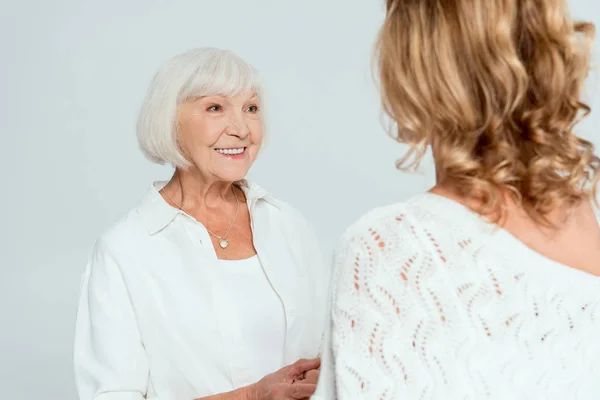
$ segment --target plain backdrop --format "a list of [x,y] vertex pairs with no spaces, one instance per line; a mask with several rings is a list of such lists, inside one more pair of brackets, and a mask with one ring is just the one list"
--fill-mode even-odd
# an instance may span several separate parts
[[[139,201],[153,180],[169,178],[172,169],[149,164],[138,150],[134,129],[136,115],[150,79],[163,60],[192,47],[213,46],[234,50],[261,70],[267,89],[270,136],[268,145],[251,172],[251,178],[282,199],[295,205],[312,221],[322,241],[324,251],[329,255],[343,229],[369,208],[401,200],[428,188],[433,182],[432,166],[426,161],[422,173],[411,175],[396,171],[394,164],[405,149],[387,136],[381,124],[377,90],[371,76],[372,43],[383,16],[383,0],[202,0],[6,1],[0,1],[0,113],[2,190],[0,209],[0,398],[9,400],[53,399],[76,400],[71,361],[74,322],[80,278],[91,246],[98,235]],[[595,0],[573,0],[573,14],[600,24],[600,4]],[[597,127],[600,117],[595,112],[580,128],[580,133],[598,143]],[[592,76],[585,99],[595,108],[596,84]]]

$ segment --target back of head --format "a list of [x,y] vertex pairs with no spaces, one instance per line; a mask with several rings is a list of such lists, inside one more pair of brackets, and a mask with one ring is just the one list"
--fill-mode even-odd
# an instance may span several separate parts
[[437,167],[462,195],[478,194],[488,209],[500,206],[498,194],[508,191],[514,194],[533,218],[543,220],[545,215],[557,207],[571,206],[595,194],[600,162],[591,143],[576,136],[572,128],[590,109],[580,101],[581,90],[589,69],[590,44],[594,33],[593,25],[570,20],[565,0],[387,0],[387,16],[378,40],[378,59],[384,109],[397,125],[397,139],[412,146],[412,150],[400,163],[404,165],[414,156],[411,166],[417,166],[428,144],[433,146]]

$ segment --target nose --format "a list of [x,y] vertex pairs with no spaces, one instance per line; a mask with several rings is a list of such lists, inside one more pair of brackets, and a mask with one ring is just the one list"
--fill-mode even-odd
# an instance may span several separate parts
[[229,123],[226,130],[226,134],[237,137],[241,139],[245,138],[250,134],[250,130],[248,125],[243,115],[232,115],[229,119]]

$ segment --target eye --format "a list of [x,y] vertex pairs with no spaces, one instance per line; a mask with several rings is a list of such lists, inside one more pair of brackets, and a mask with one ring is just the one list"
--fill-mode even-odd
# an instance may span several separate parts
[[251,113],[257,113],[259,111],[259,107],[255,105],[252,105],[248,107],[247,110],[248,111]]
[[212,105],[206,110],[208,111],[217,112],[222,110],[222,107],[220,105],[216,104]]

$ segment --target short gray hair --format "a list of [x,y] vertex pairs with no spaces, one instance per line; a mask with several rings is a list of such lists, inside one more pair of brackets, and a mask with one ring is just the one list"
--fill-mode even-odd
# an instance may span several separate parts
[[178,55],[166,62],[153,78],[139,113],[136,132],[140,148],[146,157],[153,162],[160,164],[170,164],[176,167],[186,168],[189,164],[181,152],[178,144],[177,119],[178,107],[187,100],[204,96],[217,95],[231,96],[247,90],[253,90],[261,100],[263,95],[258,72],[254,67],[231,51],[213,48],[197,48]]

